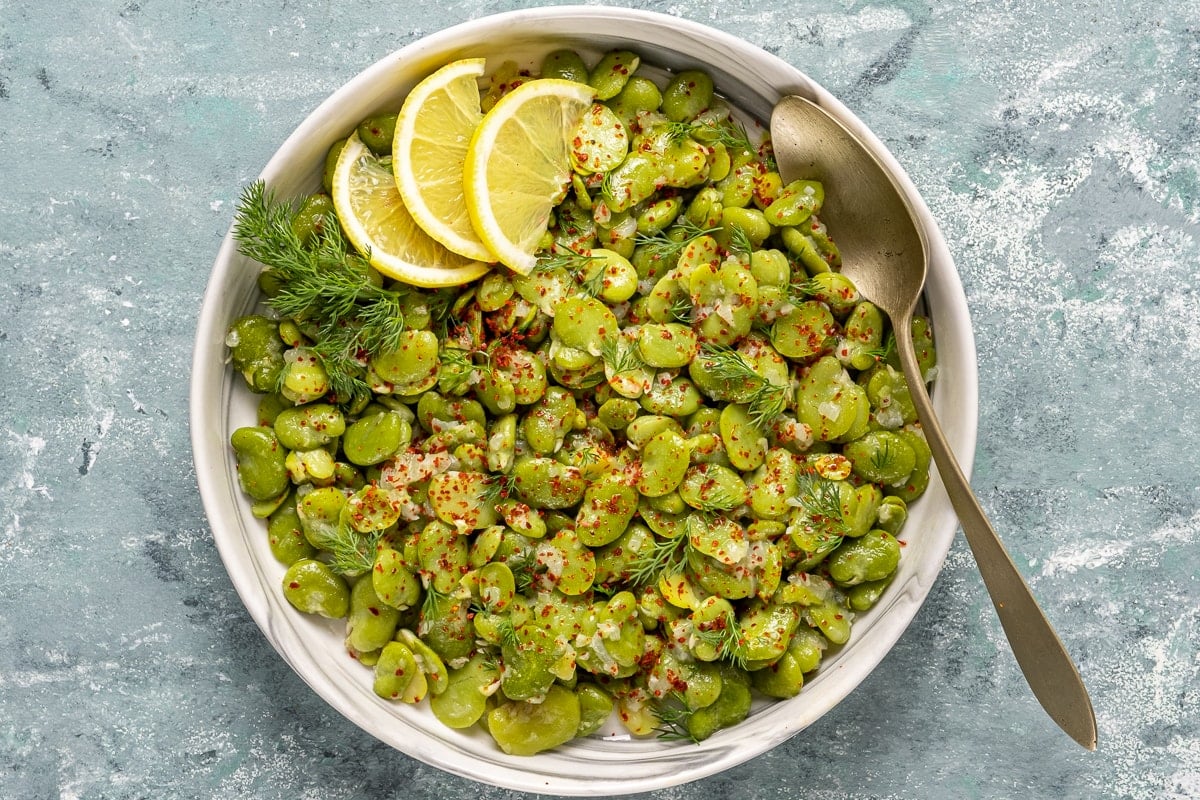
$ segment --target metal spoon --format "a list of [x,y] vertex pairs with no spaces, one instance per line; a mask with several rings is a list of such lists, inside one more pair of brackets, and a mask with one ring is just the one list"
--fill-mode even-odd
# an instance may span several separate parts
[[1081,746],[1094,751],[1097,741],[1095,717],[1089,696],[1076,667],[983,512],[942,433],[919,370],[910,333],[913,314],[924,287],[929,253],[924,230],[891,173],[852,132],[817,104],[800,96],[786,96],[776,105],[770,124],[776,162],[785,183],[801,178],[822,180],[825,192],[824,215],[837,239],[843,262],[842,271],[892,321],[901,365],[934,461],[1018,663],[1032,691],[1052,719]]

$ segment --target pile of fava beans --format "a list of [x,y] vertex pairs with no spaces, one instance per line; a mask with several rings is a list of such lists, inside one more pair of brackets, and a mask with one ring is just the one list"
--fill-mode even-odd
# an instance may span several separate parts
[[[820,215],[824,188],[811,180],[784,184],[773,165],[769,141],[753,141],[703,71],[648,74],[635,53],[611,52],[590,68],[572,51],[549,54],[537,75],[588,81],[597,87],[597,105],[580,126],[573,179],[547,230],[536,270],[521,276],[499,267],[473,283],[448,289],[405,287],[372,273],[370,280],[397,293],[405,329],[386,351],[360,353],[350,366],[357,390],[337,392],[312,321],[265,311],[235,320],[226,338],[233,368],[260,397],[258,420],[231,436],[240,483],[266,527],[271,552],[286,568],[280,589],[297,611],[345,621],[346,651],[374,673],[373,690],[388,701],[430,703],[437,718],[454,729],[483,725],[506,753],[529,755],[599,731],[616,718],[634,735],[700,740],[747,717],[753,697],[794,697],[830,647],[849,640],[853,616],[874,606],[898,568],[907,507],[927,486],[930,456],[893,350],[888,320],[839,273],[839,253]],[[329,210],[321,193],[297,203],[293,222],[302,241],[315,240],[313,208]],[[484,106],[529,75],[506,63],[481,90]],[[935,375],[935,355],[927,320],[918,317],[912,330],[927,380]],[[273,287],[269,267],[261,280],[269,308]],[[389,139],[363,139],[385,157]],[[365,130],[386,128],[387,118],[364,120]]]

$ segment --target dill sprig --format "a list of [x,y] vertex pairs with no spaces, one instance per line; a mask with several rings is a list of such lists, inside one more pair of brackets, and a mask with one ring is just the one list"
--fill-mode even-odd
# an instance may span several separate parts
[[697,126],[693,123],[685,121],[670,121],[665,124],[664,129],[666,138],[669,143],[674,144],[691,137],[693,133],[697,130]]
[[505,615],[496,620],[496,632],[499,637],[501,644],[513,650],[519,650],[521,647],[521,640],[515,624],[510,615]]
[[871,456],[871,462],[873,467],[879,471],[884,471],[892,460],[891,445],[890,439],[884,438],[882,444]]
[[737,351],[725,346],[706,344],[701,349],[701,358],[706,359],[705,369],[718,381],[733,390],[745,390],[748,394],[745,401],[748,405],[748,412],[751,423],[761,432],[767,431],[772,421],[787,409],[791,386],[772,383],[757,373]]
[[731,150],[755,152],[756,148],[751,141],[743,125],[738,121],[731,119],[718,120],[714,119],[703,119],[695,122],[669,122],[666,126],[666,135],[671,142],[676,142],[688,137],[693,137],[707,144],[719,143]]
[[865,352],[873,356],[879,361],[888,362],[897,356],[897,344],[894,330],[889,332],[882,346],[878,348],[869,349]]
[[583,292],[592,297],[598,297],[603,291],[605,287],[606,272],[603,267],[588,275],[589,267],[584,267],[575,273],[575,278]]
[[620,333],[604,338],[600,347],[600,355],[606,366],[614,376],[640,369],[646,366],[639,354],[635,345],[624,338]]
[[614,184],[617,180],[617,170],[613,169],[605,173],[599,183],[598,192],[599,196],[610,198],[617,198],[614,190]]
[[[787,301],[794,305],[800,305],[814,296],[821,290],[819,286],[813,279],[806,279],[802,280],[794,280],[786,286]],[[794,271],[798,271],[802,276],[804,273],[802,267],[794,267]]]
[[325,224],[306,246],[292,229],[293,205],[276,199],[261,180],[249,185],[239,201],[233,230],[239,252],[265,266],[280,290],[266,301],[277,313],[313,327],[314,351],[327,371],[333,392],[342,397],[356,397],[370,391],[362,375],[365,356],[398,348],[405,328],[402,301],[408,290],[383,288],[371,282],[369,260],[351,249],[337,224]]
[[342,519],[327,533],[319,533],[314,536],[314,545],[328,554],[327,565],[334,571],[344,575],[353,576],[362,574],[371,570],[374,565],[382,532],[359,533]]
[[[677,255],[691,243],[703,236],[712,234],[720,230],[719,226],[706,228],[702,227],[685,216],[681,216],[671,228],[652,234],[639,233],[635,238],[635,244],[648,248],[652,256],[661,259],[672,257]],[[680,238],[672,238],[671,233],[682,234]]]
[[822,549],[831,549],[841,542],[848,529],[842,510],[841,490],[837,482],[812,473],[804,473],[799,476],[796,499]]
[[530,590],[538,574],[538,566],[536,552],[531,547],[520,552],[510,555],[504,562],[510,569],[514,576],[515,588],[518,593],[525,594]]
[[697,130],[705,132],[707,140],[725,145],[729,149],[735,151],[747,151],[754,152],[756,149],[743,125],[735,119],[727,119],[722,122],[711,120],[704,120],[694,124]]
[[655,584],[663,575],[681,571],[686,563],[687,537],[664,539],[656,536],[650,549],[646,552],[640,553],[628,568],[628,584],[634,588]]
[[672,692],[666,697],[657,703],[655,709],[662,726],[655,729],[659,738],[665,741],[688,741],[698,744],[701,740],[691,733],[688,727],[690,719],[694,712],[688,705],[684,696],[678,692]]
[[704,627],[694,626],[692,635],[696,641],[704,643],[712,647],[720,656],[744,671],[746,663],[745,649],[742,642],[743,634],[733,611],[726,611],[722,616],[709,622],[703,623]]
[[691,296],[687,294],[681,294],[674,301],[667,311],[668,318],[681,323],[690,325],[694,322],[695,314],[695,308],[691,300]]
[[583,292],[592,297],[598,297],[605,287],[605,270],[602,264],[599,269],[594,269],[596,262],[601,261],[603,257],[580,252],[564,245],[556,245],[554,249],[538,255],[534,268],[534,272],[547,272],[561,269],[569,273]]
[[429,294],[426,305],[430,315],[433,329],[441,342],[450,338],[450,330],[455,324],[453,312],[453,304],[457,297],[455,292],[443,289],[434,291]]
[[450,594],[445,592],[440,591],[432,580],[424,581],[425,595],[423,599],[420,614],[420,619],[428,619],[443,616],[443,611],[442,604],[450,600]]
[[493,505],[498,502],[513,496],[516,492],[516,479],[514,475],[505,473],[500,473],[490,476],[484,485],[480,498],[484,505]]
[[441,369],[439,373],[439,385],[444,393],[454,394],[460,392],[477,376],[493,377],[493,366],[490,352],[482,350],[471,350],[456,346],[444,345],[439,353],[439,362]]
[[439,374],[439,383],[443,391],[450,394],[455,394],[464,388],[470,381],[477,368],[474,362],[471,352],[461,348],[446,346],[441,349],[439,356],[440,369]]
[[560,246],[538,255],[534,267],[534,271],[541,272],[563,269],[574,274],[578,275],[593,261],[601,257],[578,252],[568,247]]
[[742,254],[748,257],[754,250],[754,246],[747,233],[740,225],[734,224],[730,226],[728,252],[735,254]]
[[698,510],[705,513],[714,513],[731,510],[741,504],[740,499],[736,497],[725,487],[718,486],[700,498]]

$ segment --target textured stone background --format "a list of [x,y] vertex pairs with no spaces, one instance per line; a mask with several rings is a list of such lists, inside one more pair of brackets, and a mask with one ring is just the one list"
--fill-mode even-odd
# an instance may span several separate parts
[[[634,4],[715,25],[780,55],[833,90],[892,146],[941,222],[964,282],[978,339],[981,405],[974,487],[1081,667],[1096,703],[1101,749],[1085,754],[1048,722],[1023,684],[961,539],[917,620],[877,671],[843,704],[789,743],[716,779],[654,793],[653,798],[1120,798],[1162,800],[1200,797],[1200,478],[1200,297],[1197,293],[1200,131],[1200,3],[1189,1],[885,0],[867,3],[682,0]],[[445,0],[439,3],[189,0],[100,0],[70,3],[0,0],[0,594],[0,798],[511,798],[519,795],[445,775],[386,748],[332,712],[276,657],[242,607],[215,552],[195,488],[187,428],[187,376],[194,322],[209,267],[238,195],[294,126],[340,83],[388,52],[449,24],[522,5],[505,0]]]

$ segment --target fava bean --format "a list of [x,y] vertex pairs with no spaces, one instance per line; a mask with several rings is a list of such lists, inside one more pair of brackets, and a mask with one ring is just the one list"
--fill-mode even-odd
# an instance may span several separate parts
[[661,105],[662,112],[672,121],[681,122],[695,118],[711,104],[713,99],[713,81],[707,73],[697,70],[685,70],[675,75],[664,90]]
[[557,686],[550,686],[541,702],[507,701],[497,706],[487,714],[487,725],[489,731],[503,751],[510,755],[532,755],[558,746],[574,738],[582,720],[580,701],[572,690]]
[[236,455],[238,479],[243,492],[257,500],[265,500],[276,497],[287,491],[290,483],[285,463],[286,452],[273,430],[259,427],[245,427],[234,431],[230,441]]
[[607,100],[617,96],[628,82],[640,64],[640,56],[630,51],[619,50],[606,53],[589,73],[587,82],[594,88],[597,100]]
[[282,581],[284,596],[293,607],[302,612],[332,618],[346,617],[350,607],[350,591],[344,580],[323,563],[312,559],[304,558],[296,561],[286,571]]
[[400,611],[382,601],[375,591],[372,579],[358,579],[351,588],[346,637],[347,647],[353,652],[367,652],[383,648],[393,637],[400,619]]
[[882,580],[890,576],[897,568],[900,556],[900,547],[895,537],[885,531],[875,529],[856,539],[848,539],[831,554],[827,562],[830,577],[839,585],[852,586],[868,581]]
[[588,70],[583,60],[576,51],[568,49],[558,49],[549,53],[543,58],[540,71],[541,76],[547,78],[553,78],[584,83],[588,81]]
[[358,135],[362,142],[378,156],[390,155],[392,148],[397,118],[397,113],[385,113],[368,118],[359,124],[357,128]]
[[284,366],[283,345],[279,335],[279,323],[260,315],[251,315],[237,319],[230,327],[224,341],[229,350],[233,368],[242,374],[247,386],[256,393],[274,392]]

